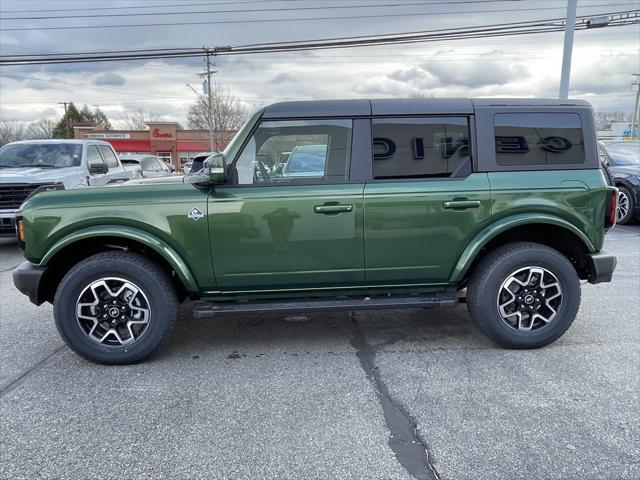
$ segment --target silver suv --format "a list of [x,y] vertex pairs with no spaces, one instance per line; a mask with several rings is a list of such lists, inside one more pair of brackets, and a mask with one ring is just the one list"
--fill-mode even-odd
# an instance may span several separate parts
[[9,143],[0,149],[0,236],[15,235],[15,213],[26,198],[39,189],[68,189],[93,186],[99,186],[127,180],[127,175],[111,145],[107,142],[94,140],[35,140]]

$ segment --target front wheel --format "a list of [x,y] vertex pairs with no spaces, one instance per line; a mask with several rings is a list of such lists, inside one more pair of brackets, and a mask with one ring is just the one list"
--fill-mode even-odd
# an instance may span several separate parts
[[483,333],[500,345],[507,348],[537,348],[550,344],[564,334],[575,318],[579,307],[581,294],[578,276],[572,264],[558,251],[540,244],[524,242],[518,242],[501,246],[482,259],[471,276],[467,292],[467,304],[471,316]]
[[64,277],[57,290],[54,300],[54,314],[56,326],[65,343],[81,356],[98,363],[107,364],[128,364],[140,361],[152,354],[169,335],[177,317],[177,304],[176,293],[167,274],[154,263],[140,255],[128,252],[105,252],[90,257],[77,264]]

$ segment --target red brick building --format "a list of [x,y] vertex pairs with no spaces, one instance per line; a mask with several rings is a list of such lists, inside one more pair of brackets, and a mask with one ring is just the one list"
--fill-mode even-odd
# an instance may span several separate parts
[[[177,122],[153,122],[147,122],[149,130],[96,130],[95,124],[87,123],[77,123],[73,125],[75,139],[97,139],[109,142],[118,153],[143,154],[153,154],[173,163],[176,168],[180,168],[197,154],[203,152],[211,151],[210,131],[206,130],[186,130]],[[236,131],[216,131],[217,143],[216,150],[223,150],[234,135]]]

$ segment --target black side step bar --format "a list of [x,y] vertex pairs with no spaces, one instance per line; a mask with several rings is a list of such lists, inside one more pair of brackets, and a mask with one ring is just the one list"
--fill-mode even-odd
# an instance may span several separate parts
[[294,313],[345,310],[390,309],[430,307],[453,307],[459,303],[459,298],[455,292],[432,294],[396,296],[375,296],[364,298],[360,297],[301,299],[286,301],[219,302],[209,302],[199,301],[195,303],[193,310],[193,316],[198,319],[215,317],[230,314],[283,313]]

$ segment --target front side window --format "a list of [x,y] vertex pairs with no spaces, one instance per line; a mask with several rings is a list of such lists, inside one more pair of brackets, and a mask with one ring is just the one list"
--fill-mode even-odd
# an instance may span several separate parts
[[118,161],[116,157],[111,148],[105,145],[99,145],[98,148],[102,155],[109,168],[113,168],[118,167]]
[[469,144],[469,129],[467,117],[426,117],[424,118],[396,118],[374,119],[372,125],[374,172],[374,179],[416,178],[449,177],[462,163],[470,161]]
[[0,151],[0,167],[16,168],[25,167],[57,168],[72,167],[76,167],[80,165],[82,150],[82,144],[62,143],[30,143],[20,144],[6,144]]
[[99,152],[97,147],[94,145],[89,145],[87,148],[87,166],[90,167],[96,165],[105,164]]
[[582,164],[585,160],[585,152],[580,115],[572,113],[510,113],[494,115],[495,141],[496,161],[498,165],[507,166],[533,166],[575,164]]
[[262,184],[315,183],[340,183],[348,180],[352,131],[352,121],[341,119],[327,120],[265,121],[261,123],[244,148],[235,165],[236,182],[241,185]]

